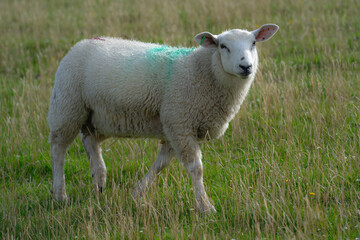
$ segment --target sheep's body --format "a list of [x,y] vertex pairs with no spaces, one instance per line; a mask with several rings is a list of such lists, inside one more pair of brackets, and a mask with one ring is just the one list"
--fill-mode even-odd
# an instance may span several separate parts
[[80,41],[63,59],[56,74],[55,84],[51,99],[48,119],[51,131],[51,136],[54,179],[53,189],[55,197],[60,200],[66,200],[63,167],[63,154],[81,129],[83,136],[83,143],[91,163],[95,189],[103,189],[106,179],[106,169],[99,146],[102,140],[109,137],[148,137],[161,139],[164,144],[157,160],[152,168],[135,189],[134,195],[139,196],[148,186],[159,171],[166,166],[175,154],[188,170],[193,179],[198,207],[203,211],[214,210],[207,198],[202,182],[202,174],[201,153],[196,141],[205,137],[218,138],[225,132],[229,122],[238,111],[254,78],[257,67],[257,53],[252,61],[254,71],[250,75],[243,78],[225,72],[220,52],[215,48],[176,48],[155,44],[111,38],[99,38]]
[[[105,137],[152,137],[166,140],[160,117],[165,121],[180,121],[180,125],[187,125],[200,140],[207,135],[213,138],[221,136],[226,129],[229,122],[237,111],[248,90],[253,77],[242,81],[233,76],[227,75],[239,83],[234,86],[220,85],[211,69],[212,56],[215,50],[203,48],[194,49],[188,48],[174,48],[161,45],[144,43],[119,39],[112,39],[104,38],[104,41],[94,39],[81,41],[71,50],[61,63],[57,73],[49,117],[50,129],[55,132],[59,129],[63,129],[64,122],[68,123],[68,116],[64,115],[64,107],[76,108],[81,123],[86,118],[91,117],[91,123],[97,132]],[[59,99],[59,92],[69,94],[69,91],[74,92],[76,99],[66,96],[66,99]],[[56,111],[58,104],[62,113]],[[188,123],[184,124],[184,119],[189,119]]]

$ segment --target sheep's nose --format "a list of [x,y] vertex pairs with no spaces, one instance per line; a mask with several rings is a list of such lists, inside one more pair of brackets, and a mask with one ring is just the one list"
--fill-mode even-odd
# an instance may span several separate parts
[[250,72],[252,67],[252,65],[251,64],[247,66],[241,65],[240,63],[239,67],[245,72]]

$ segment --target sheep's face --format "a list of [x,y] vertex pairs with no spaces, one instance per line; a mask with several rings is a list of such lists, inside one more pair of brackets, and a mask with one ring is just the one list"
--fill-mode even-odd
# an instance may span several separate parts
[[252,33],[241,30],[236,29],[229,31],[225,32],[218,36],[218,50],[220,54],[221,58],[222,65],[225,71],[230,74],[243,78],[247,78],[254,73],[257,67],[257,59],[256,42],[255,37]]
[[247,78],[255,74],[257,67],[257,59],[256,42],[266,41],[274,35],[278,29],[278,26],[273,24],[267,24],[251,32],[245,30],[235,29],[224,32],[217,36],[207,32],[198,34],[195,38],[201,46],[208,48],[217,48],[221,57],[221,61],[224,71],[241,78]]

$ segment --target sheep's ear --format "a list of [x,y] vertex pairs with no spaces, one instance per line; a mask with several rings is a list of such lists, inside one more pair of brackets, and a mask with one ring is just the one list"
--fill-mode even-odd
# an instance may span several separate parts
[[207,32],[203,32],[198,34],[195,36],[195,39],[198,43],[200,45],[203,47],[208,48],[217,48],[218,44],[218,40],[216,35],[212,35],[211,33]]
[[278,25],[274,24],[266,24],[257,29],[251,32],[255,35],[255,38],[258,43],[259,42],[265,41],[269,39],[278,31],[279,27]]

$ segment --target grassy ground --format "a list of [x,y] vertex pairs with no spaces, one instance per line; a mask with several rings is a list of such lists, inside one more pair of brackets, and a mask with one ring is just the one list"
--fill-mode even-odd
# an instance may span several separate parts
[[[283,0],[235,1],[199,0],[170,1],[156,0],[118,1],[102,0],[92,1],[0,0],[0,130],[1,134],[0,163],[0,239],[47,239],[51,238],[68,239],[124,239],[245,239],[249,238],[354,239],[360,236],[360,74],[360,2],[356,0],[287,1]],[[60,60],[75,42],[83,38],[90,38],[103,35],[124,37],[173,45],[195,46],[192,36],[205,30],[217,33],[230,28],[244,28],[253,29],[267,22],[277,23],[281,29],[271,41],[258,45],[261,66],[253,86],[239,113],[222,139],[202,145],[205,172],[204,183],[218,213],[213,215],[203,215],[194,211],[194,198],[189,177],[176,161],[162,173],[144,201],[135,204],[130,195],[132,187],[144,175],[159,151],[156,140],[108,140],[103,143],[104,158],[108,168],[107,189],[103,195],[97,196],[92,189],[89,165],[79,139],[69,149],[65,170],[67,191],[70,201],[66,205],[53,201],[50,192],[52,174],[48,140],[47,110],[55,73]]]

